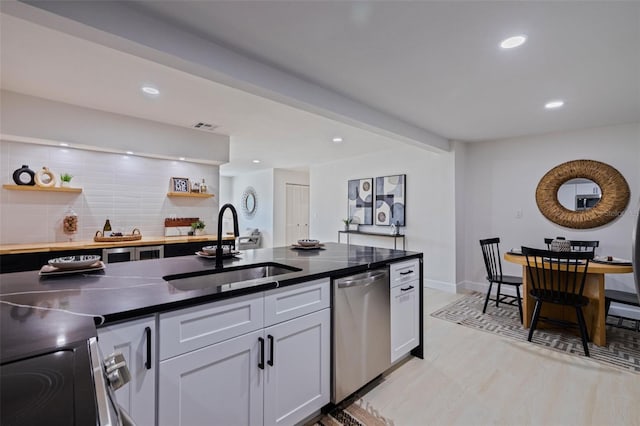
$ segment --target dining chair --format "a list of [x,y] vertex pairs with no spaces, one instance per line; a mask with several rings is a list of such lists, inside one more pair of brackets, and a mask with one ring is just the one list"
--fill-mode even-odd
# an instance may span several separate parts
[[[489,286],[485,300],[483,310],[483,315],[486,311],[489,300],[495,301],[498,308],[500,302],[514,306],[518,306],[521,324],[523,319],[522,308],[522,300],[520,292],[520,288],[523,282],[521,277],[503,274],[502,270],[499,244],[501,239],[497,238],[493,238],[480,240],[480,245],[482,250]],[[501,294],[501,284],[509,285],[515,287],[516,297],[505,294]],[[493,283],[497,283],[497,291],[495,299],[490,298]]]
[[593,252],[595,253],[595,249],[599,246],[599,240],[584,241],[574,240],[570,240],[572,251]]
[[[589,337],[582,308],[589,304],[589,299],[583,295],[589,262],[594,256],[593,251],[562,252],[522,247],[522,253],[526,258],[527,266],[526,270],[529,287],[529,294],[536,302],[527,341],[532,341],[533,334],[540,320],[562,326],[577,326],[580,332],[585,355],[589,356],[588,343]],[[540,315],[542,307],[545,303],[573,307],[576,313],[577,322],[569,321],[564,318],[543,317]]]

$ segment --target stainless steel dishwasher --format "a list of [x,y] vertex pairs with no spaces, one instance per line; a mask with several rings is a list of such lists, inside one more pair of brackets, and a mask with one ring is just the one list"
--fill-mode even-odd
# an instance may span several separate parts
[[334,299],[332,316],[333,336],[333,348],[332,357],[333,369],[331,402],[337,404],[386,370],[391,365],[390,334],[390,289],[388,269],[376,269],[365,273],[333,280]]

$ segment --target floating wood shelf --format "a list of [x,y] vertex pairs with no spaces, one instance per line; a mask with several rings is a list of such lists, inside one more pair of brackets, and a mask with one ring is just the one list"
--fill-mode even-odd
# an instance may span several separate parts
[[213,194],[205,193],[183,192],[168,192],[167,195],[169,197],[181,197],[202,198],[210,198],[214,196]]
[[83,188],[65,187],[47,187],[24,185],[17,185],[3,184],[3,188],[8,190],[29,191],[41,191],[56,192],[77,193],[81,193]]

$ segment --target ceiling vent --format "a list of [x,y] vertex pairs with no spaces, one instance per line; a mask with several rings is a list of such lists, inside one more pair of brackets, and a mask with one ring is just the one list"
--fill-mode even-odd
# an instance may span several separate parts
[[200,130],[212,132],[220,126],[214,124],[202,122],[197,122],[191,126],[192,128]]

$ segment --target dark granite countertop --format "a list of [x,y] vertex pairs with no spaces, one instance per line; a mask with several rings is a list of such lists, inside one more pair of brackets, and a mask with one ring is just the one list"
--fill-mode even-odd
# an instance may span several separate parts
[[0,306],[2,334],[0,344],[2,362],[43,349],[59,347],[65,343],[85,339],[97,334],[91,317],[96,317],[96,323],[117,321],[194,304],[266,290],[324,277],[346,275],[407,258],[422,258],[420,253],[363,246],[327,243],[323,250],[295,250],[285,247],[244,251],[238,258],[224,260],[224,270],[260,263],[274,262],[300,269],[295,272],[238,283],[228,283],[184,292],[162,278],[173,275],[215,270],[215,260],[194,256],[190,256],[110,264],[103,271],[42,277],[36,271],[13,273],[0,275]]

